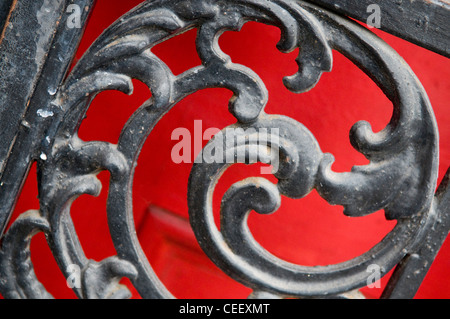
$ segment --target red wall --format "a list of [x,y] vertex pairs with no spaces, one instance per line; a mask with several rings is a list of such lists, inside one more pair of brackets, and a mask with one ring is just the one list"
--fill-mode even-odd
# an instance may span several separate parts
[[[211,127],[223,128],[236,120],[228,113],[227,106],[231,93],[224,89],[209,89],[192,95],[181,102],[161,120],[147,141],[139,160],[134,183],[134,211],[140,241],[159,276],[177,298],[246,298],[250,290],[227,277],[208,260],[197,244],[187,222],[187,181],[192,164],[175,164],[170,160],[171,149],[178,142],[170,140],[174,128],[187,127],[192,133],[194,120],[202,120],[204,129]],[[264,80],[271,96],[265,112],[287,115],[304,124],[315,136],[324,152],[335,154],[336,161],[333,167],[334,171],[349,171],[353,165],[368,163],[366,159],[351,147],[348,136],[351,126],[359,120],[368,120],[375,130],[381,130],[389,121],[392,111],[391,103],[365,74],[340,54],[335,53],[333,72],[324,74],[316,88],[307,93],[296,95],[288,91],[282,84],[282,77],[294,73],[296,53],[282,54],[275,47],[281,32],[276,28],[254,23],[247,23],[240,33],[228,32],[221,37],[220,44],[233,61],[250,67]],[[381,240],[395,225],[395,221],[386,221],[383,212],[360,218],[345,217],[340,206],[331,206],[315,192],[300,200],[283,198],[280,210],[271,216],[250,215],[249,224],[255,238],[272,253],[288,261],[305,265],[315,265],[341,262],[364,253]],[[426,89],[435,111],[440,131],[440,181],[450,164],[450,113],[448,108],[450,99],[450,63],[448,59],[380,31],[374,31],[400,53],[414,71]],[[131,96],[110,92],[100,94],[93,103],[80,130],[80,138],[87,140],[102,140],[116,143],[122,128],[128,118],[151,94],[142,83],[136,82],[135,93]],[[100,260],[115,254],[106,223],[106,198],[108,183],[108,173],[104,172],[99,175],[104,187],[100,197],[83,196],[74,203],[71,214],[88,259]],[[32,241],[32,256],[38,277],[56,298],[74,298],[54,261],[42,235],[38,235]],[[178,74],[200,63],[195,51],[195,31],[190,31],[154,48],[153,52],[159,56]],[[124,13],[142,1],[98,0],[77,57],[81,55],[102,31]],[[450,241],[447,239],[417,295],[418,298],[450,298]],[[232,183],[258,173],[258,166],[236,165],[227,172],[219,184],[214,199],[217,207],[222,195]],[[38,208],[36,173],[34,166],[16,208],[14,217],[29,209]],[[378,298],[382,290],[364,288],[363,292],[370,298]],[[387,280],[386,276],[381,283],[383,288]]]

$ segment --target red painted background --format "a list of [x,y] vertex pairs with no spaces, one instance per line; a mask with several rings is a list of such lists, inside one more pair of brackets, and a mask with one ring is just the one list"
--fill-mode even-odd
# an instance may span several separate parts
[[[212,264],[198,246],[187,222],[187,182],[192,164],[174,164],[171,160],[171,149],[178,142],[170,140],[174,128],[184,127],[193,132],[194,120],[203,120],[203,129],[211,127],[222,128],[236,122],[226,108],[232,93],[224,89],[209,89],[194,94],[181,102],[161,120],[147,141],[139,160],[134,183],[134,210],[136,226],[140,241],[151,263],[161,280],[177,298],[246,298],[251,291],[228,277]],[[220,46],[235,62],[248,66],[261,76],[269,91],[270,99],[266,109],[266,113],[283,114],[300,121],[314,134],[324,152],[333,153],[336,159],[333,169],[340,172],[369,162],[351,147],[348,136],[351,126],[359,120],[368,120],[376,132],[389,122],[392,112],[392,104],[368,77],[342,55],[334,53],[334,71],[324,74],[316,88],[307,93],[296,95],[287,90],[282,83],[282,78],[296,72],[295,53],[287,54],[280,53],[275,46],[281,34],[277,28],[249,22],[240,32],[227,32],[220,39]],[[283,198],[280,210],[271,216],[250,215],[249,224],[255,238],[270,252],[288,261],[304,265],[322,265],[341,262],[362,254],[379,242],[395,225],[395,221],[386,221],[383,212],[360,218],[344,217],[341,206],[331,206],[314,191],[304,199],[298,200]],[[448,59],[380,31],[374,31],[396,50],[412,68],[424,86],[434,108],[440,131],[440,181],[450,164],[450,63]],[[102,93],[95,99],[80,130],[80,137],[85,140],[101,140],[116,143],[122,128],[129,117],[151,94],[146,86],[135,81],[135,92],[131,97],[115,92]],[[72,216],[87,257],[98,261],[115,254],[106,220],[106,201],[109,174],[104,172],[98,175],[104,185],[100,197],[82,196],[72,205]],[[67,286],[41,234],[32,240],[32,257],[38,277],[56,298],[73,298],[74,294]],[[195,51],[195,29],[155,47],[153,51],[177,74],[201,63]],[[77,55],[78,59],[100,33],[123,14],[142,1],[98,0]],[[450,298],[450,241],[446,240],[416,297],[421,298]],[[216,209],[222,196],[231,184],[243,178],[260,174],[257,166],[236,165],[227,172],[218,184],[214,197]],[[38,208],[36,170],[33,166],[15,210],[14,217],[27,210]],[[361,289],[368,298],[379,298],[389,275],[381,280],[382,289]],[[134,298],[139,295],[131,288]]]

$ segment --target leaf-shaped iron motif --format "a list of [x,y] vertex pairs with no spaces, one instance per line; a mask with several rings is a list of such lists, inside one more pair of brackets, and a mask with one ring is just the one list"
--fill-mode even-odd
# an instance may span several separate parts
[[31,298],[35,299],[40,298],[44,298],[48,299],[52,297],[38,280],[36,276],[31,262],[30,249],[31,238],[40,231],[48,231],[49,227],[48,223],[45,219],[41,217],[37,211],[29,211],[24,213],[15,221],[2,241],[2,247],[0,251],[0,264],[2,271],[2,277],[0,281],[0,289],[3,297],[14,299]]

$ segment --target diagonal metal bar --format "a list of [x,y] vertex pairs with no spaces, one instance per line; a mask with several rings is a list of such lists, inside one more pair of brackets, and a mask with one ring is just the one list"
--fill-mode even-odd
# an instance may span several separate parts
[[372,11],[368,10],[369,6],[375,4],[379,6],[381,10],[381,24],[380,29],[442,55],[450,57],[450,0],[417,0],[413,1],[407,0],[330,0],[307,0],[307,1],[355,19],[362,22],[366,23]]
[[437,214],[436,222],[430,233],[426,237],[417,252],[411,253],[397,266],[382,296],[383,299],[412,299],[415,295],[429,270],[440,249],[449,233],[450,229],[450,168],[446,174],[436,194],[436,204],[434,208]]
[[[49,119],[36,116],[37,109],[48,107],[56,89],[60,84],[70,66],[82,35],[89,14],[96,0],[37,0],[32,2],[18,1],[13,3],[9,17],[6,21],[0,45],[0,116],[2,125],[0,129],[0,234],[3,233],[31,163],[36,157],[42,139],[45,135],[43,131]],[[83,8],[81,19],[81,28],[69,28],[66,22],[70,15],[67,11],[69,4],[76,4]]]

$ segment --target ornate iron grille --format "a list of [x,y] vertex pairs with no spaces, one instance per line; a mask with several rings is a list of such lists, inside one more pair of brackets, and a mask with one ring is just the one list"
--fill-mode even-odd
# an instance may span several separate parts
[[[4,28],[0,45],[1,62],[0,203],[0,222],[3,234],[0,253],[0,293],[7,298],[51,298],[50,294],[36,278],[30,258],[30,240],[37,232],[45,233],[50,249],[65,276],[70,277],[70,265],[77,265],[82,271],[82,286],[73,288],[79,298],[122,298],[130,296],[128,290],[118,282],[128,276],[143,298],[173,298],[171,294],[157,278],[136,237],[131,203],[133,174],[142,146],[156,124],[178,102],[200,89],[222,87],[234,92],[228,108],[237,121],[232,128],[242,128],[241,144],[231,145],[224,139],[222,156],[246,163],[252,158],[267,164],[279,160],[275,184],[263,178],[249,178],[233,185],[222,199],[220,230],[216,227],[212,212],[212,192],[222,173],[231,165],[205,161],[194,164],[189,180],[188,202],[190,222],[199,243],[210,259],[232,278],[253,289],[252,297],[300,297],[307,298],[338,297],[367,283],[367,267],[372,264],[382,265],[383,274],[397,267],[384,293],[383,298],[409,298],[413,297],[449,231],[450,192],[448,188],[449,172],[436,193],[438,166],[438,130],[431,105],[418,79],[398,54],[373,33],[339,14],[357,15],[363,2],[348,1],[331,11],[312,3],[333,7],[333,1],[253,0],[163,0],[147,1],[122,17],[102,34],[67,75],[82,29],[65,28],[68,6],[75,4],[82,8],[81,22],[84,26],[94,0],[3,1],[1,21]],[[374,134],[368,122],[357,122],[350,132],[351,144],[371,162],[342,174],[331,171],[334,156],[323,153],[311,132],[299,122],[282,115],[271,115],[263,112],[268,100],[268,92],[262,80],[251,69],[233,63],[218,45],[219,36],[226,30],[238,30],[250,20],[278,27],[283,34],[277,48],[284,53],[301,47],[297,60],[299,72],[284,78],[284,85],[295,94],[314,89],[323,72],[332,70],[332,50],[337,50],[353,62],[375,82],[392,102],[394,109],[392,120],[383,131]],[[332,205],[342,205],[347,216],[362,216],[384,209],[387,218],[397,220],[397,226],[376,246],[357,258],[334,265],[315,267],[295,265],[276,258],[257,244],[246,225],[246,218],[251,211],[266,214],[277,211],[281,197],[302,198],[314,189]],[[140,80],[150,88],[153,96],[133,114],[123,129],[118,144],[81,141],[77,133],[86,111],[97,94],[105,90],[133,91],[132,79]],[[107,207],[109,228],[118,255],[97,263],[85,257],[70,216],[70,205],[81,194],[98,194],[100,188],[96,173],[106,169],[111,175]],[[153,46],[194,28],[198,30],[196,46],[202,65],[176,76],[151,50]],[[37,161],[40,210],[26,211],[3,233],[31,164]],[[444,44],[436,44],[437,28],[431,38],[403,36],[448,56],[450,51],[448,33],[444,33]],[[279,139],[263,147],[246,130],[275,128],[279,128]],[[37,36],[14,43],[13,30],[34,32]],[[432,8],[448,18],[448,6],[438,2]],[[240,149],[246,154],[242,160],[236,154]]]

